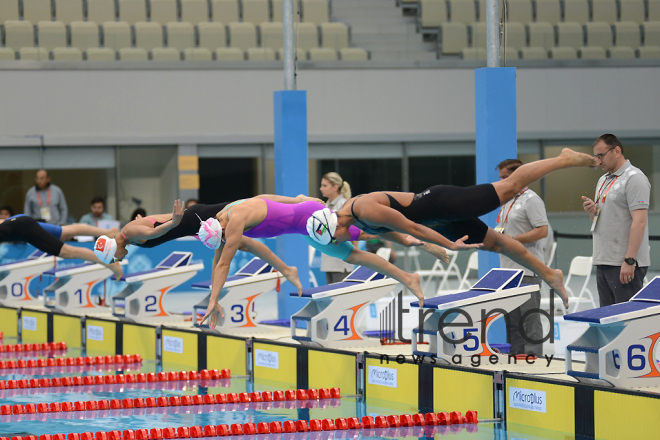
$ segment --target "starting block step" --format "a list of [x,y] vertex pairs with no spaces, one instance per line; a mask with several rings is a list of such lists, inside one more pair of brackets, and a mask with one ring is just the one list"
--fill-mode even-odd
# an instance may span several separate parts
[[[135,273],[125,274],[124,279],[128,285],[111,298],[112,315],[123,318],[138,322],[156,318],[172,317],[163,307],[163,299],[166,293],[192,278],[204,267],[203,263],[195,264],[190,264],[193,256],[192,252],[173,252],[159,263],[155,269]],[[119,306],[123,302],[123,307]]]
[[568,344],[567,349],[572,351],[579,352],[597,353],[598,351],[596,348],[584,346],[569,345]]
[[[94,287],[112,276],[112,271],[101,264],[91,263],[82,264],[59,269],[53,268],[42,274],[55,277],[55,281],[44,289],[43,302],[44,307],[60,310],[67,313],[78,314],[85,314],[93,310],[99,311],[107,308],[92,302],[91,293]],[[125,260],[120,263],[124,267],[129,262]]]
[[[589,327],[579,338],[566,348],[566,373],[574,377],[581,382],[596,385],[622,387],[653,387],[660,386],[660,368],[657,362],[658,354],[657,343],[660,338],[660,277],[655,277],[634,296],[630,301],[566,315],[564,320],[589,323]],[[585,373],[576,374],[572,369],[572,353],[578,351],[586,352]]]
[[0,264],[0,304],[5,305],[25,305],[27,301],[35,301],[38,299],[32,296],[29,291],[29,285],[31,280],[54,267],[61,258],[55,257],[37,249],[33,252],[25,259],[9,263]]
[[[523,270],[501,269],[492,269],[468,291],[440,296],[425,300],[424,307],[435,310],[424,320],[422,329],[412,329],[412,352],[419,355],[435,355],[441,363],[452,363],[452,357],[458,354],[466,363],[472,355],[490,356],[495,355],[505,362],[507,357],[492,347],[487,338],[489,327],[504,315],[499,312],[490,314],[490,311],[498,309],[509,313],[531,298],[531,293],[539,290],[537,285],[521,285]],[[417,336],[420,333],[431,335],[428,352],[418,351]],[[459,322],[467,322],[463,326],[452,322],[462,315]],[[410,307],[419,307],[419,302],[413,302]],[[486,319],[482,321],[482,311],[486,312]],[[443,328],[445,324],[453,323],[450,327]]]
[[[222,333],[241,334],[259,332],[273,328],[262,324],[256,321],[260,310],[259,304],[268,292],[279,291],[282,283],[286,281],[285,277],[261,259],[255,257],[239,270],[235,275],[228,277],[219,295],[218,302],[225,315],[219,317],[216,329]],[[198,312],[205,313],[209,304],[210,294],[194,307],[193,317],[197,318]],[[211,290],[211,280],[192,284],[193,288],[205,290]]]
[[[291,337],[303,343],[308,343],[328,348],[360,347],[370,345],[380,344],[379,339],[367,338],[355,324],[355,317],[376,301],[393,290],[399,285],[397,281],[364,267],[358,267],[341,282],[304,290],[302,296],[310,300],[306,306],[291,316]],[[305,336],[296,335],[296,321],[303,321],[308,322]],[[298,296],[297,292],[293,292],[290,296]]]

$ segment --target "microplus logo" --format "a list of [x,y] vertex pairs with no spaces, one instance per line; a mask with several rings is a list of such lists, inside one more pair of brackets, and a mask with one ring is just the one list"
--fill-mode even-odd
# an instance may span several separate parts
[[88,325],[87,328],[87,339],[90,340],[103,342],[104,328],[101,326]]
[[373,366],[369,366],[368,375],[368,384],[387,386],[393,388],[397,388],[397,370],[388,368]]
[[277,352],[255,349],[255,366],[275,369],[279,369],[279,353]]
[[542,391],[511,387],[509,387],[509,407],[514,408],[531,411],[546,413],[546,393]]
[[37,319],[38,318],[34,317],[23,316],[23,320],[22,327],[23,330],[37,331]]
[[175,337],[167,336],[163,336],[163,346],[164,351],[170,352],[178,354],[183,354],[183,339]]

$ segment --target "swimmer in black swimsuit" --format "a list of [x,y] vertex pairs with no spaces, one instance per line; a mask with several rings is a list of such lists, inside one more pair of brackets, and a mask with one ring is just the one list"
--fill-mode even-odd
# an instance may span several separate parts
[[571,167],[595,167],[597,161],[591,156],[565,148],[558,157],[529,163],[518,168],[509,178],[494,183],[463,187],[440,185],[432,187],[418,194],[395,192],[376,192],[350,199],[337,214],[337,225],[333,239],[344,242],[351,238],[347,228],[353,224],[368,233],[379,235],[389,240],[398,241],[399,234],[392,234],[393,231],[411,235],[418,239],[456,250],[478,247],[493,252],[501,253],[538,274],[552,288],[560,295],[567,308],[568,300],[563,283],[563,275],[560,270],[552,270],[536,258],[519,242],[496,232],[477,218],[490,212],[515,197],[523,188],[555,170]]
[[53,235],[52,231],[50,232],[41,226],[41,224],[34,219],[28,216],[18,216],[4,220],[0,220],[0,242],[19,241],[27,242],[40,250],[52,255],[67,259],[79,259],[102,264],[110,269],[116,276],[118,280],[123,276],[123,272],[119,264],[120,263],[106,264],[102,262],[97,258],[92,250],[86,248],[67,245]]

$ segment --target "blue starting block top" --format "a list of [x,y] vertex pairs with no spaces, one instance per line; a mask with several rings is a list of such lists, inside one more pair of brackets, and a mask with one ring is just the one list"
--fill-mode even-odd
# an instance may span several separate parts
[[28,261],[32,261],[41,259],[50,255],[45,252],[38,249],[37,249],[31,253],[27,258],[7,263],[0,264],[0,267],[12,265]]
[[167,269],[184,266],[188,265],[193,255],[189,252],[173,252],[159,263],[156,268],[159,269]]
[[[318,293],[341,289],[349,287],[352,287],[372,281],[380,280],[386,278],[386,276],[365,267],[359,266],[342,281],[337,283],[304,290],[301,296],[307,298],[312,298],[313,295]],[[298,296],[298,292],[291,292],[290,296]]]
[[[237,272],[233,276],[227,277],[225,283],[238,280],[242,280],[248,277],[269,273],[273,271],[272,267],[267,263],[256,257],[251,260]],[[198,282],[191,284],[192,288],[204,290],[210,289],[212,284],[212,280],[208,280],[204,281]]]
[[573,321],[602,324],[622,321],[651,315],[660,314],[660,277],[656,277],[640,290],[630,301],[574,313],[565,315],[563,319]]
[[44,272],[43,275],[55,276],[56,272],[66,270],[71,270],[80,268],[93,265],[94,263],[86,262],[81,264],[70,266],[63,268],[54,268]]
[[[172,252],[156,266],[156,268],[145,271],[124,274],[124,280],[130,277],[132,278],[159,272],[175,268],[188,266],[192,258],[192,252]],[[114,274],[110,279],[116,280]]]
[[[519,287],[524,274],[522,270],[506,269],[492,269],[485,275],[468,291],[445,295],[427,299],[424,302],[424,308],[441,309],[446,305],[482,296],[487,294]],[[419,307],[419,301],[411,302],[412,307]]]
[[655,277],[635,295],[631,299],[631,301],[638,301],[640,300],[656,302],[660,303],[660,277]]

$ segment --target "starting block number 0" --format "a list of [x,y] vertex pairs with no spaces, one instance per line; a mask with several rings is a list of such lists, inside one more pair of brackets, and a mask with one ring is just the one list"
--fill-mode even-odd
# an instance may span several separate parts
[[20,283],[13,283],[11,287],[11,292],[12,296],[17,297],[21,297],[23,294],[23,285]]

